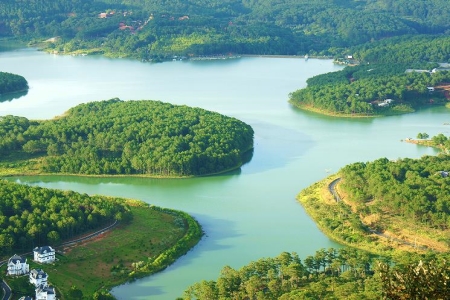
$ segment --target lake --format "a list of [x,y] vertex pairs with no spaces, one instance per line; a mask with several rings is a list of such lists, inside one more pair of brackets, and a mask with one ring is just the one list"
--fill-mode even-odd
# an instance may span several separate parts
[[155,205],[187,211],[203,225],[205,236],[195,248],[161,273],[113,289],[113,294],[119,299],[176,299],[191,284],[204,279],[211,280],[217,278],[222,267],[226,265],[237,268],[263,257],[276,256],[284,251],[297,252],[301,258],[314,254],[319,248],[340,247],[321,233],[294,198],[304,188],[336,172],[346,164],[359,161],[368,161],[383,157],[393,159],[436,154],[433,149],[405,143],[400,140],[425,132],[431,136],[441,133],[449,135],[449,116],[447,108],[429,108],[413,114],[380,118],[334,118],[298,110],[288,103],[288,93],[306,86],[306,79],[315,75],[342,69],[330,60],[291,58],[244,57],[238,59],[207,61],[177,61],[153,64],[123,59],[109,59],[98,56],[77,57],[49,55],[30,48],[0,53],[0,71],[15,73],[23,76],[28,80],[30,89],[24,96],[0,102],[0,115],[12,114],[34,119],[48,119],[62,114],[69,108],[81,103],[118,97],[124,100],[148,99],[204,108],[237,118],[251,125],[255,132],[255,149],[251,161],[237,170],[223,175],[188,179],[109,178],[83,178],[64,176],[18,177],[11,180],[51,188],[68,189],[86,193],[136,198]]

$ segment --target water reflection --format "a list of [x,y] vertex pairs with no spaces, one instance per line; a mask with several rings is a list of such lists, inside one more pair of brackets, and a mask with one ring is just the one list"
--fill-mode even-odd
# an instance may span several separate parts
[[15,99],[18,99],[22,97],[27,95],[28,94],[28,90],[26,91],[19,92],[13,93],[9,93],[4,95],[0,95],[0,103],[3,102],[7,102],[11,101]]

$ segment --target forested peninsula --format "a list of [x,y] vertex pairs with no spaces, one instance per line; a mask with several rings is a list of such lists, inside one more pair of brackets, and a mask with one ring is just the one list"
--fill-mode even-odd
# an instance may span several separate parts
[[174,105],[156,101],[124,101],[117,99],[82,104],[70,109],[66,114],[53,120],[37,121],[29,120],[23,117],[5,116],[0,119],[0,132],[4,138],[0,142],[2,173],[9,174],[32,173],[43,174],[56,173],[94,175],[130,175],[175,177],[207,175],[223,172],[240,167],[251,155],[253,147],[253,128],[239,120],[201,109]]
[[[184,212],[152,206],[140,201],[113,197],[97,196],[90,196],[71,191],[64,191],[24,185],[0,179],[0,256],[0,262],[16,253],[28,253],[36,246],[50,245],[57,250],[57,261],[45,269],[51,283],[57,287],[59,296],[68,299],[114,299],[107,290],[117,285],[161,271],[196,245],[203,235],[201,228],[197,221]],[[3,277],[6,272],[6,266],[2,266],[0,278],[5,278],[14,291],[15,299],[23,295],[34,294],[35,287],[28,283],[28,276],[13,276]],[[99,230],[103,231],[93,239],[82,239],[88,234]],[[42,268],[42,264],[29,260],[31,268]],[[111,232],[105,233],[105,226],[115,225]],[[92,272],[93,267],[97,272]]]
[[446,105],[450,98],[450,65],[446,62],[450,61],[450,39],[445,36],[417,35],[410,35],[382,40],[353,47],[348,50],[351,54],[344,58],[336,59],[336,62],[348,65],[343,70],[315,76],[307,80],[307,87],[293,92],[289,96],[290,103],[299,108],[333,116],[349,117],[374,116],[383,116],[414,112],[417,109],[435,105]]
[[[318,225],[328,236],[343,244],[379,254],[384,254],[401,249],[408,251],[424,251],[447,252],[450,248],[449,238],[450,208],[448,167],[449,163],[449,156],[445,154],[434,156],[425,156],[419,159],[401,159],[394,161],[383,158],[371,162],[350,164],[342,168],[339,173],[304,190],[298,195],[298,199]],[[339,183],[333,188],[331,182],[336,178],[340,178]]]
[[0,96],[6,94],[24,91],[28,90],[28,83],[26,79],[22,76],[19,75],[6,72],[0,72]]

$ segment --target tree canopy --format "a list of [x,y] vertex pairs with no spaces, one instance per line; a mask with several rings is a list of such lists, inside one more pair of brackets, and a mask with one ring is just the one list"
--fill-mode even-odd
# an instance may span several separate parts
[[6,72],[0,72],[0,95],[10,93],[16,92],[23,91],[28,89],[28,83],[24,77],[19,75]]
[[[449,179],[448,175],[449,169],[449,155],[440,155],[436,156],[425,156],[419,159],[411,159],[407,158],[394,161],[383,158],[370,162],[364,163],[360,162],[348,165],[341,169],[342,181],[341,188],[348,196],[347,201],[354,204],[357,214],[363,219],[371,215],[379,218],[372,218],[371,226],[381,232],[388,230],[392,231],[392,227],[386,220],[397,216],[404,220],[408,220],[410,227],[417,223],[429,229],[429,233],[433,228],[442,231],[447,230],[450,226],[450,214]],[[448,240],[440,240],[445,243],[449,246]]]
[[34,246],[59,243],[60,241],[113,222],[115,220],[122,220],[131,217],[130,210],[123,200],[98,196],[91,196],[70,191],[62,191],[29,186],[1,180],[0,185],[0,255],[8,254],[14,251],[30,249]]
[[97,175],[104,174],[143,174],[157,176],[187,176],[211,174],[221,172],[240,167],[245,161],[246,155],[253,147],[253,129],[248,125],[236,119],[198,108],[193,108],[154,101],[124,101],[117,99],[95,102],[80,105],[70,109],[64,116],[52,120],[40,121],[31,121],[23,117],[5,116],[0,119],[0,131],[5,138],[0,143],[0,153],[6,156],[17,152],[21,152],[44,157],[40,171],[48,173],[64,173]]
[[[442,105],[447,102],[445,91],[441,89],[434,89],[437,86],[450,81],[450,72],[445,70],[432,73],[431,69],[409,69],[412,65],[404,64],[398,64],[394,65],[377,63],[379,64],[367,64],[355,66],[347,66],[343,70],[315,76],[307,80],[308,86],[290,94],[290,102],[297,107],[315,110],[336,115],[381,115],[411,112],[417,108],[428,105]],[[428,64],[419,64],[418,67],[433,67]],[[428,87],[433,87],[432,94]]]
[[248,0],[206,1],[202,0],[174,1],[151,0],[141,1],[111,0],[104,1],[96,0],[57,0],[53,1],[5,0],[0,8],[0,36],[13,36],[36,40],[59,36],[57,43],[48,46],[59,52],[94,49],[100,52],[143,59],[154,59],[180,55],[206,55],[234,53],[243,54],[334,54],[348,47],[398,36],[422,34],[445,34],[450,28],[448,22],[449,14],[446,0],[423,1],[419,0],[360,0],[320,1],[294,0],[282,1],[270,0],[258,1]]
[[448,263],[448,255],[401,255],[391,259],[371,256],[364,252],[349,248],[333,249],[319,249],[314,255],[308,256],[302,261],[296,253],[285,252],[274,258],[265,258],[252,262],[238,270],[225,266],[222,270],[217,280],[205,280],[196,283],[188,288],[181,299],[189,300],[226,299],[278,299],[282,300],[297,299],[433,299],[445,299],[449,292],[449,283],[450,267]]

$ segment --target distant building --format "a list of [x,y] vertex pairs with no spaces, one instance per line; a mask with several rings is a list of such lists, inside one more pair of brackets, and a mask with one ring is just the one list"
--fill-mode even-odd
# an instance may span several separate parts
[[39,286],[39,287],[35,289],[35,299],[38,300],[56,300],[56,297],[55,288],[50,286]]
[[30,271],[29,278],[29,282],[35,286],[36,287],[43,286],[47,286],[48,284],[48,274],[46,273],[41,269],[34,269]]
[[34,259],[34,261],[42,263],[51,263],[55,261],[55,249],[54,249],[50,246],[44,246],[42,247],[37,247],[33,249]]
[[7,275],[12,275],[10,276],[17,275],[23,275],[28,273],[29,271],[29,264],[27,264],[27,259],[15,254],[15,255],[11,257],[8,261],[7,268]]
[[388,106],[393,102],[395,101],[392,99],[386,99],[383,101],[378,103],[379,108],[380,107],[384,107]]

